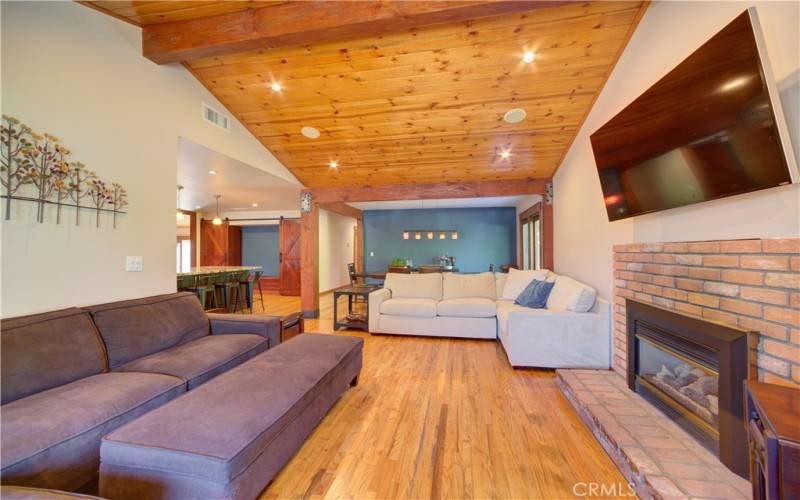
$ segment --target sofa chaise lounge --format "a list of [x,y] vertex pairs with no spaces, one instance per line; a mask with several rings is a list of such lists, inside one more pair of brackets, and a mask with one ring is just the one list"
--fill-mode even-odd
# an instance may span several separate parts
[[[574,368],[606,368],[610,366],[611,344],[609,303],[596,297],[594,289],[571,278],[545,270],[523,271],[512,269],[507,273],[457,274],[453,273],[409,274],[388,274],[383,287],[369,294],[369,329],[371,333],[485,339],[499,338],[513,367]],[[534,309],[515,304],[516,297],[535,278],[555,282],[545,308]]]
[[177,293],[82,308],[76,308],[1,320],[2,371],[0,381],[2,404],[2,465],[0,480],[5,484],[75,491],[97,476],[101,438],[113,430],[280,343],[281,318],[261,315],[238,316],[205,314],[195,296],[188,293]]

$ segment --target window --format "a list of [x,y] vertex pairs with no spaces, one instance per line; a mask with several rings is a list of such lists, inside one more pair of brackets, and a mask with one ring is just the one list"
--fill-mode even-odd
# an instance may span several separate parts
[[542,266],[542,237],[541,214],[541,202],[535,205],[519,215],[520,229],[520,241],[519,245],[521,269],[540,269]]
[[177,272],[189,272],[191,269],[191,262],[192,250],[191,239],[188,237],[178,237],[176,249]]

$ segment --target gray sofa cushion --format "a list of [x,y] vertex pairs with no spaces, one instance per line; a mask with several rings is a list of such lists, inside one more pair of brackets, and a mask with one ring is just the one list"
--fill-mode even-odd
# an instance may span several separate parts
[[209,322],[196,296],[190,293],[176,293],[93,306],[88,308],[103,339],[107,350],[110,368],[113,369],[131,361],[198,338],[209,335]]
[[[179,498],[200,483],[209,496],[221,495],[227,498],[231,492],[225,488],[254,463],[279,457],[277,468],[287,460],[360,369],[363,340],[355,337],[328,335],[303,334],[264,353],[105,437],[101,449],[101,494],[117,498],[142,498],[157,491],[164,492],[162,498]],[[268,483],[273,468],[252,472],[260,480],[258,485],[235,485],[256,493]],[[292,446],[271,447],[273,442],[281,443],[287,432],[297,439],[291,439]],[[146,479],[151,472],[160,476]]]
[[63,310],[2,320],[0,324],[0,351],[2,355],[0,385],[2,404],[92,375],[107,371],[104,346],[88,314],[81,309],[71,308]]
[[175,376],[185,380],[190,390],[210,379],[240,364],[269,348],[268,340],[258,335],[230,334],[222,335],[206,336],[131,362],[119,367],[114,371],[157,373]]
[[20,485],[67,490],[77,489],[95,477],[98,470],[100,439],[114,429],[185,392],[185,383],[181,379],[166,375],[139,373],[105,373],[92,376],[18,400],[2,406],[2,442],[0,478],[4,484]]

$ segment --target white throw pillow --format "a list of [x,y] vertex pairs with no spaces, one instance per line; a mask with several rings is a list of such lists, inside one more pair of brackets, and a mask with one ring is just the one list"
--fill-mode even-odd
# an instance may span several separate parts
[[465,274],[443,273],[443,299],[468,298],[485,298],[494,300],[496,297],[494,273],[489,272],[474,274]]
[[591,287],[566,276],[559,275],[555,277],[555,283],[548,298],[546,305],[547,309],[558,310],[564,310],[576,312],[587,312],[593,307],[596,297],[596,291]]
[[521,270],[510,268],[503,291],[500,299],[515,300],[530,283],[535,279],[542,280],[546,280],[551,271],[546,269],[530,270]]
[[413,274],[388,273],[385,280],[384,287],[392,291],[392,298],[423,298],[436,300],[438,301],[442,299],[442,273]]

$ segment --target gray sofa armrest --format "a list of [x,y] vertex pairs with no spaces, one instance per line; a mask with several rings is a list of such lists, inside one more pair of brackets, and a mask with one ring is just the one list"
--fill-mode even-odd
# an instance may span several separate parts
[[270,348],[277,346],[281,341],[281,317],[259,314],[243,315],[216,313],[208,313],[208,317],[210,321],[211,335],[232,334],[257,334],[268,339]]

